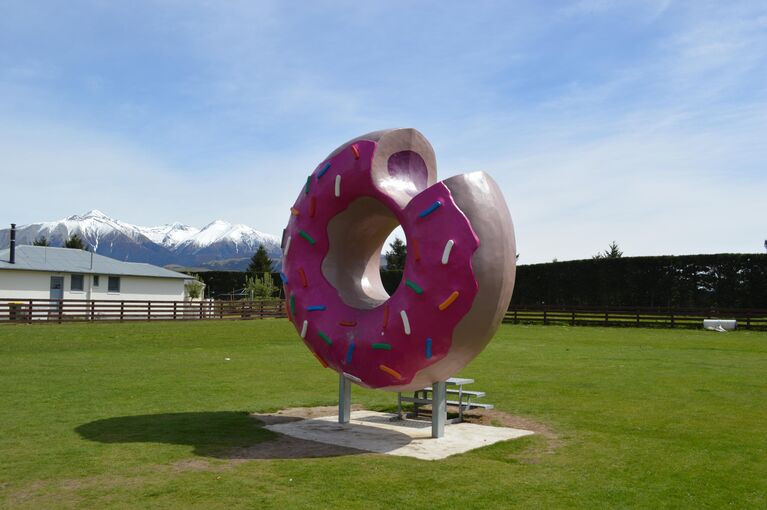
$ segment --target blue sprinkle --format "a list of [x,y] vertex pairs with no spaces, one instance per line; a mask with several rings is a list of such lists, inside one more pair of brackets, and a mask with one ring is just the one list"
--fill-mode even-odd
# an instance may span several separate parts
[[432,339],[427,337],[426,342],[426,358],[429,359],[432,357]]
[[346,356],[346,363],[348,364],[352,362],[352,355],[355,348],[355,344],[351,343],[348,348]]
[[331,163],[329,162],[327,162],[322,169],[318,172],[317,177],[320,178],[331,168]]
[[423,218],[427,216],[442,206],[442,202],[438,200],[439,201],[436,201],[430,206],[426,209],[419,213],[419,217]]
[[282,272],[279,273],[280,278],[285,285],[289,284],[288,283],[288,279],[286,275]]
[[324,305],[315,305],[313,306],[309,306],[306,308],[308,312],[309,311],[322,311],[326,310],[326,306]]

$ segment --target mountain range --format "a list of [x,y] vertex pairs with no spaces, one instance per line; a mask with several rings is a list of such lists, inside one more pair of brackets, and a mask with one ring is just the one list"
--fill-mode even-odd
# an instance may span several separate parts
[[[116,259],[134,262],[143,262],[175,269],[210,270],[244,270],[258,247],[262,244],[273,261],[275,270],[279,269],[281,255],[280,240],[277,236],[261,232],[242,224],[234,224],[221,220],[216,220],[201,228],[179,223],[149,227],[139,226],[114,219],[97,210],[92,210],[82,215],[73,215],[58,221],[34,223],[17,227],[17,244],[30,244],[44,236],[51,246],[61,246],[73,234],[78,234],[90,251]],[[10,228],[0,230],[0,248],[8,247]]]

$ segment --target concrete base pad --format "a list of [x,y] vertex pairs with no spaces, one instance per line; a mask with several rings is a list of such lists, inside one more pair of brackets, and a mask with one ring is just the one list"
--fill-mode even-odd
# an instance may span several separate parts
[[499,442],[534,434],[528,430],[463,423],[445,425],[445,436],[437,439],[431,438],[431,422],[406,419],[400,420],[393,414],[362,410],[352,412],[349,424],[339,424],[337,415],[328,416],[285,423],[267,425],[265,429],[301,439],[347,447],[371,452],[410,457],[427,460],[437,460]]

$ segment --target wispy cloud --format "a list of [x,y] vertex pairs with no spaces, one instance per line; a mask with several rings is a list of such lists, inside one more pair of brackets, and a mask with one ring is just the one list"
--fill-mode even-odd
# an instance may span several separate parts
[[21,222],[55,218],[95,207],[138,224],[179,220],[199,225],[218,216],[278,234],[286,220],[285,212],[309,169],[340,142],[366,131],[393,126],[413,126],[423,131],[436,146],[441,177],[472,170],[488,169],[501,184],[515,218],[522,262],[587,257],[616,239],[628,254],[758,251],[764,235],[767,148],[767,8],[760,2],[620,2],[595,0],[559,4],[484,2],[477,4],[433,2],[427,4],[339,2],[293,6],[280,2],[178,3],[8,3],[0,21],[0,169],[13,177],[18,192],[0,204],[0,217]]

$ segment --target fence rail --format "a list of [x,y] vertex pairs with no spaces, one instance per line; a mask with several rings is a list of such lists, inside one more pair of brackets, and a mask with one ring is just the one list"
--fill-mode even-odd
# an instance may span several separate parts
[[195,301],[79,300],[11,299],[0,299],[0,324],[17,323],[39,324],[48,323],[104,321],[206,320],[239,320],[286,317],[284,300],[228,301],[215,301],[211,300]]
[[684,328],[701,328],[704,319],[736,319],[738,328],[751,329],[767,329],[767,310],[760,309],[694,308],[659,309],[632,307],[613,307],[607,308],[587,307],[516,306],[511,305],[503,318],[505,323],[526,324],[555,324],[603,326]]
[[[90,300],[0,299],[0,324],[26,323],[31,324],[102,321],[215,320],[242,320],[287,317],[284,300],[227,301],[220,300],[184,301]],[[738,328],[767,330],[767,310],[749,309],[659,309],[628,307],[613,307],[607,308],[585,307],[517,306],[511,305],[505,315],[504,322],[519,324],[554,324],[633,327],[700,328],[704,318],[737,319]]]

